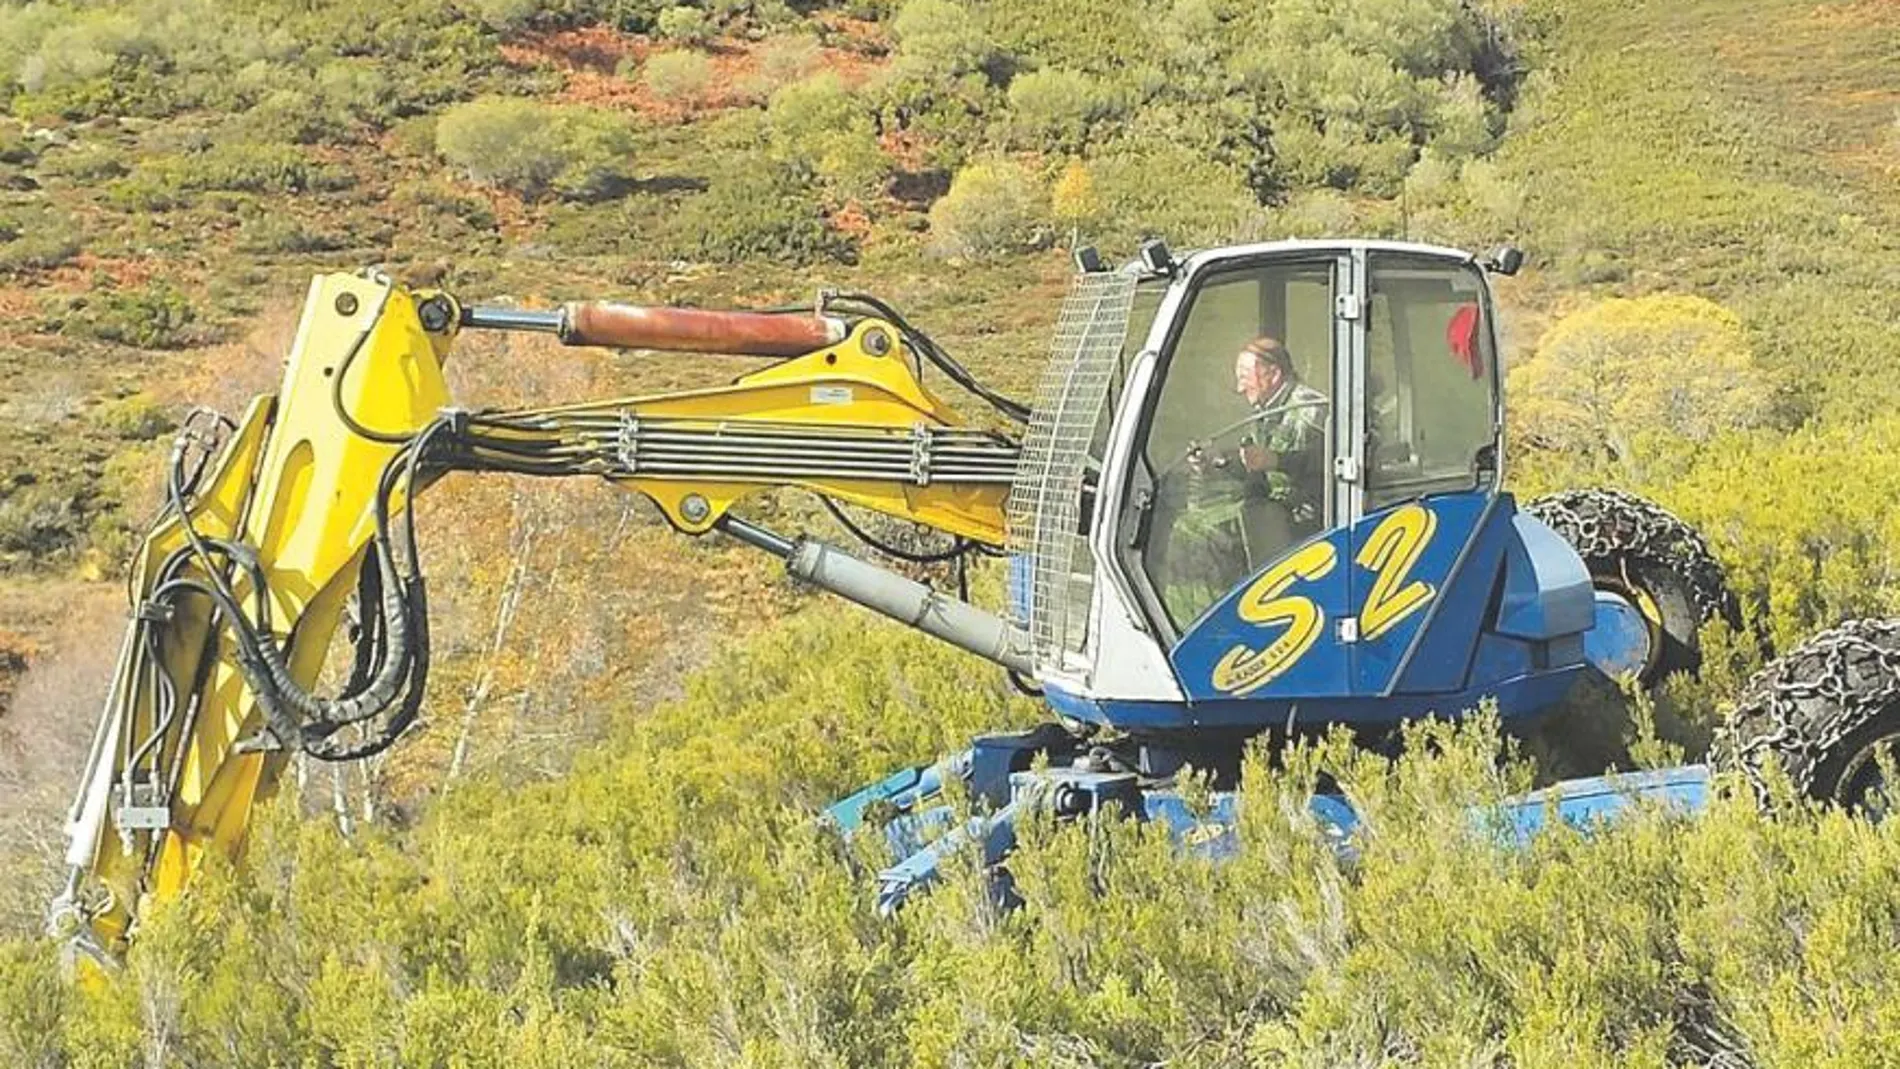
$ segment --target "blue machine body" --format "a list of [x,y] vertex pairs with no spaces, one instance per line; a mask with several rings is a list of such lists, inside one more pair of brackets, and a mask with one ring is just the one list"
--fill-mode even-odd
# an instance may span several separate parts
[[[1072,719],[1133,731],[1172,731],[1293,724],[1392,722],[1429,715],[1456,716],[1490,696],[1508,713],[1535,712],[1561,699],[1588,665],[1585,637],[1595,628],[1600,607],[1583,564],[1571,548],[1539,521],[1517,512],[1508,493],[1468,493],[1433,496],[1395,507],[1309,540],[1229,593],[1194,623],[1169,653],[1186,701],[1129,701],[1082,696],[1050,680],[1044,692],[1051,709]],[[1406,609],[1383,629],[1353,633],[1329,623],[1363,619],[1367,593],[1379,578],[1359,552],[1381,531],[1407,521],[1430,533],[1395,596],[1406,598]],[[1243,614],[1265,585],[1280,599],[1303,599],[1311,606],[1310,639],[1287,645],[1293,624],[1251,621]],[[1227,666],[1277,649],[1284,650],[1278,672],[1253,687],[1234,681]],[[1601,642],[1600,657],[1627,660],[1646,634],[1625,632],[1621,605],[1600,606],[1620,628]],[[1313,575],[1272,582],[1282,563],[1303,556],[1326,563]]]
[[[1088,323],[1071,353],[1058,352],[1037,409],[1057,417],[1032,426],[1020,480],[1040,487],[1036,510],[1010,519],[1029,534],[1010,564],[1010,597],[1034,644],[1035,679],[1060,723],[977,740],[969,750],[872,784],[829,808],[828,819],[847,833],[879,828],[898,861],[882,875],[881,902],[890,909],[933,879],[950,853],[974,849],[998,864],[1013,844],[1018,816],[1039,806],[1073,817],[1113,808],[1136,819],[1164,821],[1186,849],[1216,856],[1232,849],[1239,758],[1255,735],[1335,724],[1390,725],[1430,715],[1457,717],[1491,699],[1506,720],[1551,708],[1588,672],[1617,676],[1649,661],[1652,628],[1624,598],[1600,596],[1577,552],[1501,490],[1502,408],[1491,299],[1479,264],[1456,250],[1387,243],[1282,243],[1204,253],[1155,276],[1081,280],[1063,321]],[[1323,411],[1308,428],[1324,465],[1306,469],[1314,490],[1271,503],[1295,520],[1270,539],[1229,512],[1191,523],[1194,481],[1225,430],[1285,431],[1257,399],[1222,428],[1237,407],[1235,349],[1265,326],[1297,353],[1307,404]],[[1689,809],[1702,805],[1709,777],[1703,768],[1568,783],[1506,805],[1507,825],[1527,835],[1553,817],[1587,826],[1646,795]],[[1317,796],[1311,810],[1349,857],[1357,819],[1344,798]],[[1216,775],[1213,809],[1194,816],[1173,785],[1184,765]],[[980,816],[959,819],[941,797],[947,781],[961,781]],[[1245,568],[1213,552],[1181,563],[1191,535],[1205,547],[1243,546]]]

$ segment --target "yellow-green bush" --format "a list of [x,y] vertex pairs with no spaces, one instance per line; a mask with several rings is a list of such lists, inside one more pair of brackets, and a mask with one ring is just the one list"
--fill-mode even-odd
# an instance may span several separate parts
[[442,114],[435,128],[435,147],[444,159],[477,181],[506,188],[533,199],[550,193],[577,199],[591,199],[606,195],[628,176],[633,141],[623,119],[606,112],[549,105],[520,98],[486,98],[450,108]]
[[87,295],[68,299],[63,308],[56,311],[49,325],[66,335],[151,349],[179,348],[193,338],[192,329],[199,313],[187,296],[168,282],[160,280],[136,287],[103,289]]
[[878,144],[872,107],[845,87],[835,73],[825,72],[780,88],[772,94],[766,114],[775,156],[808,168],[840,197],[872,198],[880,192],[892,165]]
[[1111,115],[1117,106],[1114,100],[1086,74],[1056,68],[1049,68],[1020,75],[1011,82],[1008,91],[1011,133],[1026,147],[1046,150],[1077,151],[1086,143],[1092,124]]
[[1757,364],[1740,319],[1731,311],[1703,297],[1658,295],[1631,299],[1611,299],[1570,314],[1545,332],[1531,358],[1514,363],[1506,385],[1516,401],[1511,410],[1521,439],[1548,448],[1603,455],[1628,472],[1635,473],[1644,455],[1707,442],[1721,432],[1746,430],[1774,420],[1774,382]]
[[824,205],[812,189],[811,174],[762,154],[734,156],[733,165],[713,177],[706,192],[687,199],[658,235],[678,256],[713,262],[732,263],[761,258],[803,263],[852,260],[856,254],[855,241],[826,225]]
[[666,9],[660,13],[655,23],[655,27],[661,37],[684,44],[695,45],[703,44],[713,36],[717,27],[705,11],[697,7],[685,5],[678,5]]
[[978,70],[992,57],[994,49],[977,20],[964,6],[952,0],[907,0],[892,19],[892,29],[899,42],[899,66],[901,72],[927,81],[952,78]]
[[[953,861],[942,884],[891,920],[873,910],[874,844],[843,847],[813,820],[818,805],[886,771],[959,745],[975,730],[1024,723],[1034,711],[959,654],[841,607],[811,609],[692,680],[682,702],[626,722],[565,781],[513,790],[467,782],[410,833],[371,832],[353,842],[277,807],[243,868],[221,867],[145,926],[129,972],[99,989],[63,989],[44,946],[0,943],[0,1041],[18,1064],[147,1063],[158,1049],[182,1062],[618,1065],[1194,1064],[1215,1066],[1376,1064],[1699,1065],[1723,1050],[1757,1064],[1875,1065],[1894,1036],[1900,960],[1880,950],[1900,936],[1900,828],[1792,806],[1768,820],[1748,801],[1724,801],[1696,819],[1656,808],[1589,835],[1560,829],[1519,848],[1482,815],[1532,775],[1498,740],[1495,718],[1415,727],[1397,763],[1336,737],[1249,764],[1232,861],[1184,858],[1162,830],[1127,821],[1025,824],[1009,869],[1026,908],[1001,914],[972,863]],[[1364,815],[1355,864],[1343,867],[1304,803],[1324,772]]]
[[82,244],[77,221],[44,209],[0,213],[0,274],[41,270],[56,267],[68,261],[80,251]]
[[1004,157],[976,162],[956,174],[947,193],[930,208],[930,224],[934,248],[942,255],[957,258],[983,259],[1039,247],[1049,239],[1047,195],[1036,175],[1023,164]]
[[679,50],[657,54],[648,59],[640,73],[641,82],[657,97],[675,103],[690,103],[702,97],[712,84],[713,71],[710,60],[703,54],[688,50]]
[[1240,173],[1188,148],[1152,142],[1102,154],[1086,165],[1094,202],[1094,214],[1082,228],[1083,236],[1112,248],[1131,249],[1142,238],[1159,236],[1179,246],[1228,241],[1244,241],[1259,235],[1264,216]]

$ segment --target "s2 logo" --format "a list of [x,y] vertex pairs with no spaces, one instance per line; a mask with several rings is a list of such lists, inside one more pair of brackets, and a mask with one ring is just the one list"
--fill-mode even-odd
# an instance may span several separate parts
[[1421,581],[1406,581],[1436,529],[1437,517],[1432,511],[1412,502],[1395,509],[1370,535],[1355,558],[1355,563],[1373,572],[1374,580],[1360,614],[1360,633],[1363,640],[1369,641],[1380,637],[1429,602],[1436,591],[1431,584]]
[[1310,650],[1324,629],[1324,611],[1308,597],[1287,593],[1297,580],[1317,580],[1332,572],[1338,556],[1330,540],[1308,544],[1261,575],[1242,595],[1236,609],[1241,620],[1264,627],[1282,626],[1282,633],[1264,648],[1254,649],[1242,644],[1229,649],[1215,666],[1212,675],[1213,687],[1239,697],[1261,688],[1288,669]]
[[[1338,554],[1330,540],[1307,544],[1267,570],[1246,589],[1235,605],[1240,620],[1265,628],[1279,628],[1278,634],[1262,648],[1242,643],[1231,647],[1217,662],[1210,677],[1213,688],[1241,698],[1263,687],[1290,669],[1316,645],[1324,630],[1325,612],[1313,599],[1291,591],[1297,582],[1322,579],[1336,567]],[[1431,510],[1412,502],[1394,509],[1372,530],[1353,562],[1375,574],[1360,614],[1360,639],[1375,640],[1426,606],[1437,593],[1433,584],[1409,578],[1436,530],[1437,517]]]

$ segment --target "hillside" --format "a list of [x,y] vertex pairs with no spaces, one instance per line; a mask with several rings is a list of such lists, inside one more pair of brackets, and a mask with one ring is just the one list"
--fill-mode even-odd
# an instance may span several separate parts
[[[1689,824],[1655,812],[1595,839],[1555,836],[1522,853],[1466,833],[1465,808],[1539,776],[1482,718],[1393,765],[1327,744],[1250,780],[1242,863],[1177,865],[1156,836],[1035,829],[1013,869],[1032,908],[998,916],[970,870],[894,922],[874,914],[867,866],[811,827],[812,809],[864,781],[1036,712],[966,660],[812,599],[738,548],[687,540],[602,486],[454,477],[419,509],[441,635],[426,727],[376,767],[300,773],[243,866],[154,920],[123,983],[72,990],[31,931],[53,881],[57,828],[121,627],[120,561],[152,504],[170,430],[193,403],[232,409],[273,384],[309,273],[376,262],[472,298],[778,305],[826,285],[881,294],[981,374],[1017,394],[1034,382],[1077,238],[1123,256],[1147,233],[1181,246],[1270,236],[1354,233],[1528,249],[1532,266],[1507,284],[1514,489],[1609,483],[1650,495],[1707,532],[1754,624],[1783,648],[1838,618],[1900,610],[1900,292],[1900,7],[1886,0],[1272,0],[858,0],[854,3],[436,0],[365,10],[327,0],[124,0],[108,4],[0,3],[0,365],[0,1061],[26,1065],[233,1064],[1880,1065],[1895,1059],[1900,830],[1793,807],[1771,821],[1736,803]],[[470,340],[450,365],[457,394],[474,403],[592,398],[726,380],[740,365]],[[1322,768],[1353,788],[1377,829],[1358,868],[1342,873],[1295,804]],[[1701,683],[1674,685],[1658,712],[1693,746],[1759,655],[1722,639]],[[760,506],[785,525],[828,529],[812,502],[787,494]]]

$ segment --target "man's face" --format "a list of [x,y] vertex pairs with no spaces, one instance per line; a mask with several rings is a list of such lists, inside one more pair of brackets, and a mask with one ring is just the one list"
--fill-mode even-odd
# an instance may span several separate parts
[[1281,383],[1283,372],[1278,366],[1268,362],[1252,352],[1244,350],[1237,355],[1235,366],[1235,390],[1251,405],[1258,405],[1271,396]]

